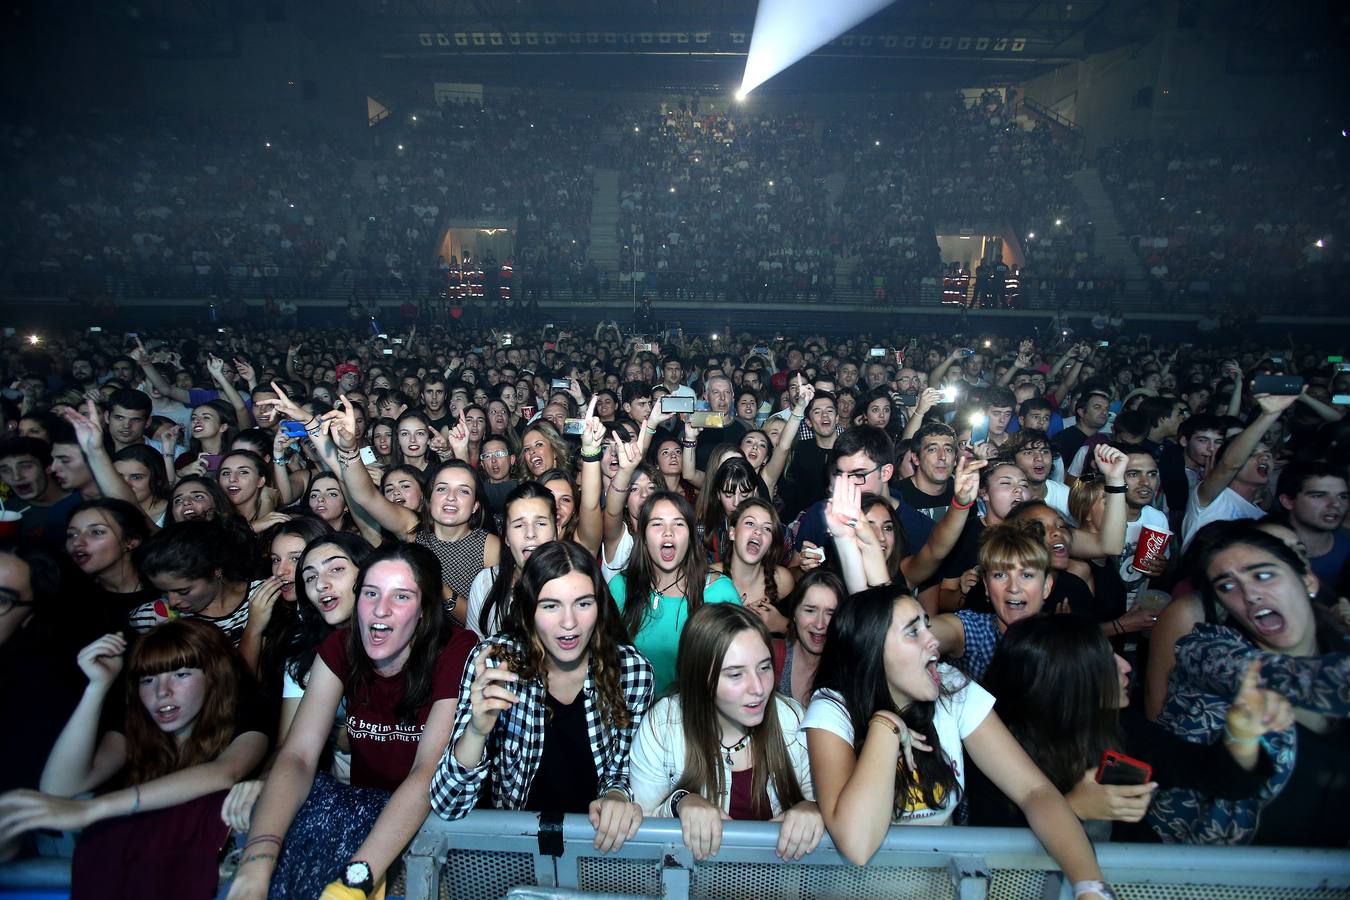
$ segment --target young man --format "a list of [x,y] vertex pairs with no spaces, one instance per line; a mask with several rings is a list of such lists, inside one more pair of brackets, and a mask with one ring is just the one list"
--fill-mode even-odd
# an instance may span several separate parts
[[61,490],[77,494],[83,499],[96,499],[102,495],[73,428],[64,420],[54,424],[51,433],[51,454],[50,471]]
[[[847,474],[863,494],[872,493],[889,497],[900,518],[910,548],[919,548],[926,542],[933,527],[933,521],[904,502],[902,498],[887,487],[894,473],[893,445],[889,436],[881,429],[872,426],[863,425],[850,428],[838,437],[830,454],[830,459],[825,471],[828,485],[836,474]],[[805,543],[825,548],[827,559],[833,558],[834,546],[823,515],[827,500],[820,500],[801,513],[789,527],[787,535],[795,550],[800,551]]]
[[663,383],[670,395],[694,398],[697,397],[692,388],[683,382],[684,374],[684,364],[680,358],[672,355],[664,358],[662,362],[662,369]]
[[[646,421],[653,407],[652,390],[650,385],[642,381],[629,381],[623,385],[621,395],[622,399],[621,408],[625,416],[634,422],[641,423]],[[677,418],[670,421],[678,421]]]
[[1160,468],[1162,488],[1174,529],[1179,529],[1187,507],[1191,490],[1201,481],[1207,468],[1223,444],[1224,428],[1222,420],[1217,416],[1199,413],[1185,418],[1179,425],[1176,442],[1166,442],[1163,446]]
[[447,408],[447,383],[443,374],[432,370],[422,383],[421,392],[422,410],[427,419],[427,424],[433,429],[437,431],[455,424]]
[[1186,405],[1181,401],[1171,397],[1145,397],[1139,405],[1138,410],[1144,417],[1148,430],[1145,440],[1140,443],[1161,462],[1164,443],[1173,440],[1177,437],[1179,428],[1186,416]]
[[837,410],[834,396],[826,391],[815,392],[807,406],[805,420],[812,426],[812,437],[804,441],[799,438],[794,447],[794,453],[784,478],[783,498],[786,515],[790,517],[821,500],[827,495],[828,487],[824,474],[831,452],[838,439],[835,431]]
[[1061,481],[1054,477],[1055,462],[1053,445],[1044,431],[1028,428],[1013,434],[1001,450],[1003,456],[1012,458],[1028,479],[1027,499],[1042,500],[1065,516],[1069,516],[1068,508],[1069,488]]
[[1272,458],[1269,448],[1262,443],[1263,435],[1297,399],[1298,395],[1283,396],[1261,395],[1256,398],[1259,412],[1245,429],[1230,441],[1207,471],[1203,479],[1191,492],[1182,528],[1182,551],[1200,528],[1213,521],[1261,518],[1264,512],[1255,502],[1262,491],[1268,488]]
[[1288,522],[1306,548],[1311,569],[1323,585],[1335,586],[1350,552],[1350,535],[1342,528],[1350,502],[1350,492],[1345,469],[1325,462],[1310,462],[1289,464],[1280,475],[1277,484],[1277,498]]
[[[1149,578],[1161,576],[1166,569],[1166,560],[1160,560],[1146,568],[1135,568],[1133,561],[1142,528],[1146,527],[1156,531],[1170,532],[1168,518],[1152,504],[1157,494],[1160,479],[1158,464],[1149,448],[1141,444],[1115,444],[1127,457],[1125,473],[1126,501],[1126,530],[1124,547],[1119,557],[1119,572],[1125,587],[1127,609],[1133,607],[1137,595],[1143,591]],[[1171,557],[1173,551],[1170,542],[1165,556]]]
[[493,435],[484,439],[481,445],[479,456],[479,472],[484,478],[484,491],[487,497],[489,509],[494,517],[499,517],[504,514],[505,497],[517,486],[518,481],[511,477],[516,463],[516,456],[512,451],[507,439],[501,436]]
[[150,397],[142,391],[129,388],[115,391],[109,401],[110,410],[104,416],[106,428],[105,444],[111,455],[129,446],[145,443],[145,429],[152,412],[152,402]]
[[953,476],[957,455],[957,435],[951,427],[941,422],[927,422],[919,428],[914,437],[915,455],[915,474],[899,483],[899,494],[907,503],[937,523],[950,507],[953,494]]
[[8,508],[21,514],[21,532],[24,536],[40,540],[49,546],[64,551],[65,530],[71,509],[84,499],[79,493],[66,493],[48,473],[52,460],[50,445],[43,441],[26,437],[12,437],[0,444],[0,477],[12,494]]
[[988,441],[996,447],[1003,447],[1010,436],[1008,430],[1015,404],[1013,393],[1006,388],[995,387],[986,392],[981,409],[988,421]]
[[1088,439],[1103,429],[1108,421],[1111,401],[1109,393],[1100,389],[1088,389],[1078,399],[1074,408],[1076,419],[1075,423],[1059,432],[1054,439],[1061,459],[1073,460]]

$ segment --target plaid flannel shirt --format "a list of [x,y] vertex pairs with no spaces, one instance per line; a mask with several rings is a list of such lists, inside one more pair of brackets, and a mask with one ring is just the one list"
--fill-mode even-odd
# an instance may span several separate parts
[[[464,767],[455,757],[453,748],[469,727],[472,716],[471,690],[477,658],[492,645],[514,654],[522,651],[519,643],[504,635],[496,635],[480,643],[469,656],[461,683],[453,735],[431,784],[431,808],[449,821],[464,817],[476,806],[484,780],[491,776],[492,809],[518,810],[525,806],[544,751],[546,720],[545,687],[540,679],[514,685],[519,701],[501,713],[485,746],[483,758],[473,767]],[[583,688],[588,735],[598,778],[598,796],[616,790],[633,797],[629,784],[629,755],[636,731],[652,700],[654,681],[651,666],[643,655],[631,646],[619,645],[620,684],[630,716],[630,725],[624,729],[602,720],[600,708],[594,703],[595,691],[589,670]]]

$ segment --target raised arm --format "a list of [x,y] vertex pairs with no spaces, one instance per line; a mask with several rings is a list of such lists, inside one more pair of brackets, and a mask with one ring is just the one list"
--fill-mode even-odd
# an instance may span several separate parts
[[341,394],[341,407],[325,415],[331,419],[330,434],[337,447],[338,471],[354,513],[359,512],[368,516],[403,540],[410,540],[420,524],[419,514],[415,511],[388,501],[374,483],[360,458],[357,441],[354,406]]
[[962,456],[958,461],[954,479],[954,492],[951,506],[937,524],[920,550],[903,559],[900,564],[900,569],[909,585],[920,585],[935,575],[945,559],[953,550],[963,531],[979,487],[980,472],[988,463],[984,460],[970,460]]
[[603,540],[604,524],[600,501],[602,492],[601,462],[603,457],[604,425],[594,414],[597,397],[592,395],[584,416],[584,428],[581,438],[579,493],[579,504],[575,513],[577,517],[576,541],[593,553],[598,551]]
[[226,375],[224,359],[209,354],[207,367],[212,379],[219,388],[222,396],[232,405],[239,423],[247,423],[253,420],[252,414],[242,397]]
[[793,447],[799,435],[801,422],[809,405],[814,398],[814,387],[803,382],[800,373],[797,374],[798,394],[790,415],[774,446],[774,451],[761,474],[770,495],[774,494],[777,483],[785,470]]
[[604,549],[607,558],[612,559],[617,552],[626,527],[625,516],[628,494],[642,458],[641,440],[630,443],[618,442],[615,447],[619,468],[611,482],[604,503],[603,527]]
[[918,398],[914,412],[908,420],[902,434],[902,440],[908,441],[912,439],[922,425],[927,413],[942,400],[942,390],[930,387],[924,389]]
[[702,429],[694,426],[686,420],[683,426],[681,466],[681,477],[701,489],[705,483],[705,474],[697,469],[697,441]]
[[[834,542],[842,577],[850,594],[866,590],[872,583],[855,532],[862,519],[859,486],[853,483],[849,475],[835,475],[830,499],[826,503],[825,520]],[[883,561],[881,571],[872,573],[873,577],[880,577],[878,584],[885,584],[890,580]]]
[[[1104,477],[1108,490],[1105,494],[1104,512],[1099,532],[1094,534],[1082,529],[1075,531],[1072,539],[1071,556],[1081,559],[1090,559],[1117,555],[1123,551],[1127,522],[1127,514],[1124,487],[1124,474],[1129,459],[1126,454],[1106,444],[1098,444],[1094,449],[1097,467]],[[1111,492],[1115,488],[1122,488],[1117,492]]]
[[159,393],[185,405],[190,404],[191,398],[190,391],[176,386],[167,381],[158,370],[150,359],[139,337],[135,338],[136,346],[130,350],[128,355],[139,364],[148,381]]
[[961,347],[954,347],[945,358],[929,373],[928,384],[933,385],[939,384],[942,377],[946,372],[955,362],[959,357]]
[[[89,400],[86,407],[86,414],[82,414],[70,407],[58,407],[61,416],[74,427],[80,448],[100,491],[104,497],[120,499],[140,508],[130,487],[116,470],[105,448],[103,424],[100,414],[93,401]],[[152,531],[158,527],[151,521]]]
[[1255,397],[1260,412],[1248,426],[1225,446],[1218,459],[1207,471],[1197,488],[1197,498],[1201,506],[1208,506],[1228,487],[1252,454],[1265,433],[1284,411],[1298,399],[1298,395],[1278,396],[1263,394]]
[[125,764],[125,743],[120,734],[112,733],[99,742],[99,725],[103,704],[123,665],[127,642],[120,634],[107,634],[80,650],[77,659],[78,665],[89,680],[80,700],[49,754],[39,784],[43,792],[63,797],[70,797],[92,790],[112,777]]

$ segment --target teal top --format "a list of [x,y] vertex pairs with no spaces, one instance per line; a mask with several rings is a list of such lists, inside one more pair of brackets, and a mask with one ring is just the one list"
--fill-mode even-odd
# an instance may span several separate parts
[[[633,644],[647,659],[652,667],[654,678],[654,696],[664,693],[675,681],[678,645],[684,623],[687,619],[687,600],[683,597],[668,597],[653,592],[650,605],[639,632],[634,637]],[[704,588],[703,597],[704,603],[721,603],[728,602],[740,604],[742,600],[731,579],[720,574]],[[626,597],[625,575],[619,573],[609,583],[609,590],[620,611],[624,609]]]

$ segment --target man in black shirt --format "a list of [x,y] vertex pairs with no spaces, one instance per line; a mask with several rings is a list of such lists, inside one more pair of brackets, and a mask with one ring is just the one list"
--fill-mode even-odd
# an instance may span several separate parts
[[914,437],[915,471],[914,475],[901,481],[899,487],[900,495],[906,502],[936,522],[940,520],[950,506],[953,495],[952,475],[956,464],[957,438],[953,428],[941,422],[928,422],[920,427]]
[[1074,407],[1076,419],[1075,423],[1056,434],[1053,439],[1061,460],[1072,461],[1087,439],[1098,433],[1106,425],[1109,415],[1110,395],[1102,389],[1087,389],[1079,398]]
[[447,396],[447,383],[443,374],[433,371],[426,376],[421,389],[422,410],[426,417],[427,423],[431,428],[438,431],[453,424],[452,416],[446,406]]

